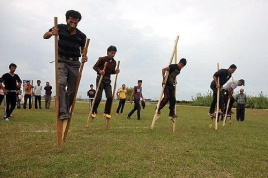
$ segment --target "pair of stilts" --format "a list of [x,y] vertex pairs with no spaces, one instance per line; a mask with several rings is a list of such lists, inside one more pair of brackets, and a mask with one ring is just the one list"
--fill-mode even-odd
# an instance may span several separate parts
[[[160,116],[159,112],[158,114],[158,108],[159,110],[160,103],[162,99],[166,84],[169,74],[169,71],[167,71],[165,77],[163,85],[160,93],[159,100],[158,100],[155,112],[151,126],[151,129],[153,129],[156,121]],[[169,62],[169,66],[173,61],[173,59],[176,65],[177,63],[177,45],[179,38],[179,36],[177,36],[177,39],[176,37],[174,48]],[[174,133],[175,131],[176,123],[176,119],[174,118],[170,118],[170,119],[172,122],[172,129]],[[176,104],[174,109],[175,113],[176,115]],[[175,97],[176,95],[176,85],[175,87]]]
[[[58,36],[55,36],[55,66],[56,86],[56,97],[55,108],[56,112],[57,130],[57,144],[59,151],[61,148],[62,142],[65,141],[70,125],[73,112],[75,105],[76,98],[81,78],[84,65],[84,61],[82,60],[77,80],[74,97],[73,100],[70,110],[69,109],[70,118],[65,120],[61,120],[57,117],[59,117],[59,95],[58,76],[59,76],[58,69]],[[83,56],[86,56],[87,54],[90,39],[87,39],[85,48],[84,49]],[[118,74],[116,74],[116,76],[113,93],[112,100],[113,103],[113,101],[115,93]],[[90,111],[87,123],[88,127],[92,119],[91,115],[92,113],[92,108],[91,106],[91,111]],[[110,118],[105,117],[107,118],[106,119],[105,123],[106,129],[109,129]],[[96,93],[98,93],[99,88],[102,81],[103,75],[102,75],[98,84],[98,87]],[[54,28],[57,28],[57,17],[54,17]],[[96,94],[93,101],[92,106],[93,106],[95,102],[97,94]],[[120,61],[118,61],[117,69],[119,69],[119,67]],[[105,70],[107,63],[105,63],[105,65],[104,70]],[[111,111],[112,109],[112,104],[111,105]]]
[[[213,119],[215,118],[215,130],[219,129],[218,128],[218,123],[220,114],[219,110],[220,111],[219,107],[220,93],[221,92],[219,87],[218,89],[217,87],[217,100],[216,109],[216,113],[215,117],[214,117],[215,116],[211,117],[210,129],[212,127],[213,123]],[[226,122],[228,111],[228,110],[230,103],[230,98],[228,98],[226,109],[225,115],[224,116],[223,125],[224,127]],[[219,70],[219,63],[217,63],[217,70]],[[217,79],[217,83],[219,84],[219,76]],[[231,116],[230,118],[230,123],[231,121]],[[233,78],[232,81],[233,83]]]

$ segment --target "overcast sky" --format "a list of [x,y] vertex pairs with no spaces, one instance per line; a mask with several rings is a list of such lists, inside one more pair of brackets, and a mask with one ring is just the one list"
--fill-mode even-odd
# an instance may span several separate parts
[[143,79],[143,94],[145,98],[158,99],[161,88],[161,69],[168,66],[176,37],[180,37],[178,44],[178,59],[186,58],[188,62],[178,77],[177,100],[191,100],[197,93],[206,94],[210,89],[210,83],[219,63],[221,68],[227,68],[234,63],[238,67],[233,76],[235,80],[243,78],[246,84],[245,90],[248,95],[258,96],[261,91],[267,96],[268,90],[267,70],[268,66],[268,25],[267,21],[268,13],[268,0],[262,0],[138,0],[112,0],[72,0],[9,0],[0,2],[1,39],[0,46],[0,74],[8,72],[8,65],[12,62],[18,65],[16,73],[23,79],[34,80],[34,85],[39,78],[42,82],[43,87],[48,80],[55,87],[54,64],[48,63],[54,60],[54,38],[43,40],[43,34],[54,25],[53,18],[58,16],[58,23],[66,23],[65,16],[66,11],[72,9],[79,11],[83,16],[77,27],[91,39],[88,52],[89,61],[85,64],[79,90],[78,96],[85,97],[91,83],[95,84],[96,73],[92,68],[99,56],[105,56],[108,45],[115,45],[118,49],[115,59],[121,61],[120,68],[121,72],[118,77],[118,88],[124,83],[128,87],[133,87],[139,79]]

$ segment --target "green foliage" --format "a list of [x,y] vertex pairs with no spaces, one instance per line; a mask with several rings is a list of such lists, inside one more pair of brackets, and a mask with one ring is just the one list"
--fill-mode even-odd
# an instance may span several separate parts
[[[258,97],[254,96],[247,96],[246,108],[264,109],[268,109],[268,97],[263,95],[261,92]],[[192,99],[192,105],[195,106],[210,106],[212,101],[212,92],[209,92],[208,90],[207,94],[203,95],[201,93],[197,93],[197,95],[193,98]],[[236,107],[236,101],[234,104],[234,107]]]
[[194,98],[192,98],[192,105],[195,106],[210,106],[213,98],[212,94],[213,93],[208,91],[207,94],[203,95],[201,93],[197,93],[196,97]]

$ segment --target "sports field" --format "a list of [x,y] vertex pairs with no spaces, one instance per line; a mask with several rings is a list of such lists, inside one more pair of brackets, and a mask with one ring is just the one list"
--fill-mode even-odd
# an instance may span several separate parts
[[[57,151],[56,132],[56,123],[54,107],[48,110],[43,109],[39,110],[34,109],[30,110],[16,109],[10,122],[0,120],[0,177],[268,177],[268,110],[246,109],[245,123],[237,122],[234,115],[232,123],[222,127],[222,122],[219,123],[218,130],[209,128],[208,107],[177,106],[177,115],[176,132],[172,133],[172,124],[168,117],[168,106],[163,109],[161,118],[157,120],[154,130],[149,129],[152,121],[155,105],[149,103],[141,112],[141,120],[136,120],[136,112],[131,119],[127,119],[127,113],[134,107],[127,102],[123,115],[113,115],[109,131],[105,130],[104,119],[102,115],[104,104],[100,104],[99,114],[89,128],[85,127],[88,113],[88,103],[77,103],[66,142],[63,143],[61,152]],[[3,111],[3,106],[1,106],[0,115]],[[118,106],[114,104],[113,111]]]

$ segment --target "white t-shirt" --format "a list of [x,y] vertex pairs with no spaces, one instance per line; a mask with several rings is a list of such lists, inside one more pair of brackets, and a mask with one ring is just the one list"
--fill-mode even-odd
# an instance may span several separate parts
[[238,85],[239,80],[235,80],[235,81],[227,83],[223,88],[225,90],[226,90],[231,87],[233,88],[231,89],[235,89]]
[[34,87],[34,95],[39,96],[41,96],[42,86],[38,86],[38,85]]

